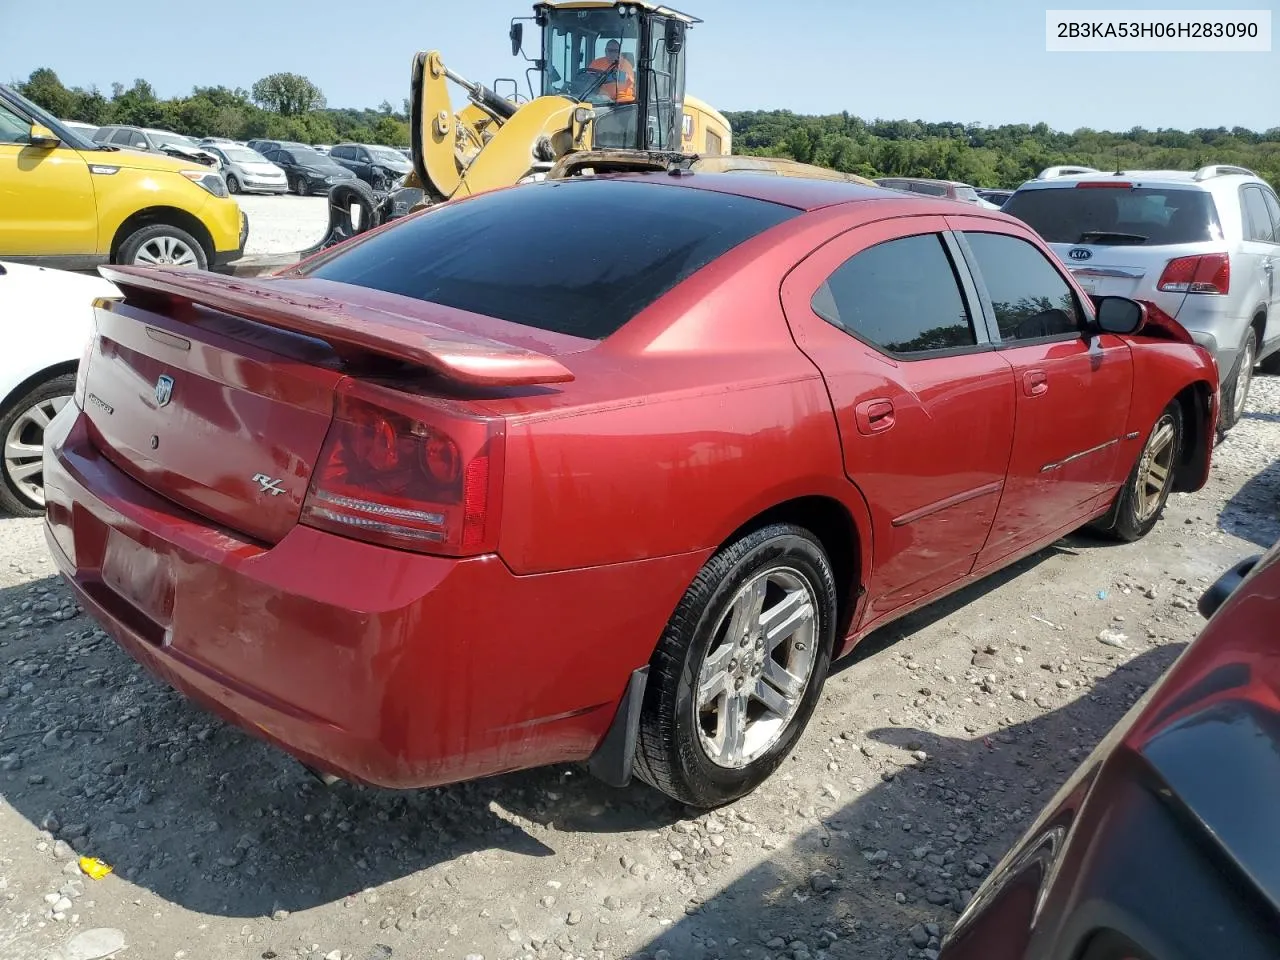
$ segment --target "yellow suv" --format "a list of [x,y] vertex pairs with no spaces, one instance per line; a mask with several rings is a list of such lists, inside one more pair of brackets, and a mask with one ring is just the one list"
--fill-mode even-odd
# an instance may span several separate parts
[[0,84],[0,259],[77,270],[92,269],[101,264],[166,264],[214,270],[242,257],[249,223],[217,170],[167,156],[95,144],[7,86]]

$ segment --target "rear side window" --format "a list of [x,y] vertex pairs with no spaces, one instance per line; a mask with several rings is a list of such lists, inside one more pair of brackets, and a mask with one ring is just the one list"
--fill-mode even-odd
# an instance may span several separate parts
[[1172,187],[1062,187],[1018,190],[1002,210],[1024,221],[1049,242],[1066,244],[1163,245],[1194,243],[1220,239],[1222,235],[1212,197],[1207,191]]
[[894,355],[923,354],[975,346],[977,342],[972,320],[961,293],[955,270],[939,235],[925,234],[890,240],[865,249],[842,264],[813,296],[811,307],[817,315],[854,336]]
[[801,212],[793,207],[711,191],[624,180],[582,179],[528,184],[445,205],[399,223],[323,261],[305,275],[384,291],[555,332],[593,339],[607,338],[664,293],[730,249]]
[[1280,243],[1280,201],[1275,194],[1264,188],[1260,188],[1272,222],[1273,234],[1273,242]]
[[1262,189],[1257,186],[1245,186],[1241,191],[1245,216],[1245,229],[1246,239],[1268,243],[1277,242],[1275,231]]

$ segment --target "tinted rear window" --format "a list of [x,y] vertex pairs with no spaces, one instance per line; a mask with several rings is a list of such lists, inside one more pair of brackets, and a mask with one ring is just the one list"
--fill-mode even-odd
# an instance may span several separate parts
[[1003,211],[1023,220],[1049,242],[1071,244],[1078,243],[1152,245],[1196,243],[1220,238],[1221,234],[1212,197],[1205,191],[1173,187],[1097,188],[1069,187],[1019,190],[1004,204]]
[[446,205],[386,230],[321,263],[306,275],[389,292],[555,332],[598,340],[609,336],[664,293],[736,245],[798,214],[800,210],[766,201],[703,190],[632,181],[583,179],[525,185]]

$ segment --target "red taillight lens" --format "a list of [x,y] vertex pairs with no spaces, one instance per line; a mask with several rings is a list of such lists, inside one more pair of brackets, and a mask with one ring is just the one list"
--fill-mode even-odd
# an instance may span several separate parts
[[1177,258],[1168,262],[1158,282],[1158,289],[1165,292],[1198,293],[1225,295],[1230,291],[1230,260],[1228,255],[1219,253]]
[[469,415],[442,401],[428,401],[368,385],[355,385],[339,391],[335,415],[310,485],[299,522],[346,536],[419,552],[456,556],[486,552],[496,547],[496,513],[504,436],[502,420]]

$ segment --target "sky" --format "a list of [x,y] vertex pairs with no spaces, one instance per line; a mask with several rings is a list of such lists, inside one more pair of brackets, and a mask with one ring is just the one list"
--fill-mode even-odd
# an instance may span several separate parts
[[[1280,36],[1269,53],[1046,53],[1045,9],[1271,9],[1274,33],[1280,31],[1277,0],[1191,3],[1003,0],[872,3],[857,0],[668,0],[668,4],[704,20],[688,34],[688,91],[722,110],[789,109],[797,113],[849,112],[867,119],[914,119],[986,124],[1045,122],[1058,130],[1242,126],[1259,131],[1280,125]],[[518,77],[523,90],[525,62],[511,57],[507,33],[511,18],[531,14],[530,0],[379,0],[370,4],[338,0],[223,0],[213,5],[157,5],[151,0],[57,0],[0,0],[0,81],[24,79],[35,67],[51,66],[67,86],[96,86],[109,95],[112,82],[146,78],[162,97],[186,94],[195,84],[250,88],[259,77],[278,71],[300,72],[320,86],[330,106],[375,107],[385,99],[398,106],[407,95],[412,56],[418,49],[439,49],[449,67],[468,78],[491,84],[496,77]]]

